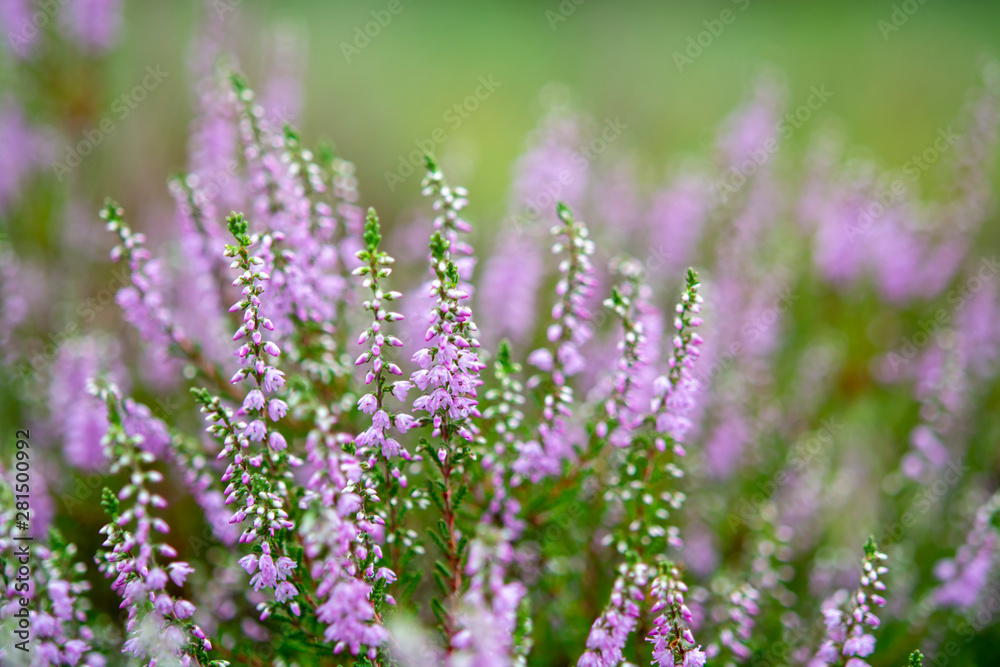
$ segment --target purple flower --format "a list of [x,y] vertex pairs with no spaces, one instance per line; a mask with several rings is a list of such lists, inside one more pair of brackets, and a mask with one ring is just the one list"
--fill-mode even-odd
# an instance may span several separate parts
[[5,41],[13,54],[16,58],[27,59],[32,53],[36,40],[40,32],[32,22],[34,11],[32,0],[4,0],[0,5],[0,23],[5,27],[6,37]]
[[150,589],[155,590],[162,589],[166,584],[168,580],[167,574],[161,569],[157,568],[149,572],[147,579],[147,583]]
[[[479,430],[470,419],[479,416],[477,388],[482,383],[479,374],[483,367],[477,352],[480,344],[477,338],[478,329],[472,318],[472,310],[465,302],[471,297],[455,259],[471,253],[471,248],[459,241],[458,232],[469,230],[469,225],[459,215],[465,205],[464,190],[449,188],[435,167],[424,180],[425,194],[438,196],[434,207],[443,213],[435,220],[435,226],[440,229],[432,240],[431,268],[435,276],[431,289],[436,301],[429,317],[430,325],[425,336],[426,346],[412,357],[421,368],[411,375],[411,382],[425,393],[414,401],[413,409],[434,415],[433,437],[450,437],[454,433],[469,440]],[[441,430],[443,423],[451,426],[447,432]]]
[[188,575],[192,574],[194,570],[188,563],[181,561],[174,561],[167,566],[170,578],[175,584],[180,587],[183,586]]
[[[161,519],[152,515],[151,508],[165,507],[165,501],[145,487],[146,482],[161,482],[162,474],[144,469],[154,459],[147,450],[139,450],[141,438],[127,434],[123,424],[126,406],[116,386],[96,385],[90,390],[102,399],[109,412],[110,433],[105,442],[115,470],[126,469],[132,471],[127,486],[117,495],[121,501],[116,519],[100,530],[107,538],[97,559],[100,571],[108,578],[113,578],[112,589],[123,598],[122,607],[128,610],[127,630],[130,636],[124,648],[136,656],[167,655],[177,657],[190,655],[190,644],[198,642],[205,651],[211,648],[203,632],[197,625],[189,624],[179,627],[179,621],[189,619],[194,614],[194,605],[162,591],[168,577],[158,558],[176,558],[177,551],[167,544],[154,542],[155,534],[168,532],[168,525]],[[189,569],[186,563],[178,562],[165,566],[171,578],[181,582]],[[153,602],[153,614],[142,602]]]
[[536,296],[543,271],[543,264],[540,252],[540,245],[521,230],[516,231],[505,230],[500,232],[494,245],[497,249],[486,264],[480,284],[479,297],[482,303],[494,304],[487,310],[483,328],[490,335],[489,342],[496,343],[502,336],[508,336],[516,342],[523,342],[531,332],[537,316]]
[[176,617],[183,620],[191,617],[195,613],[195,608],[193,604],[185,600],[178,600],[173,607],[173,611]]
[[281,388],[285,383],[284,373],[276,368],[268,367],[265,372],[261,387],[267,392],[274,392]]
[[275,597],[278,602],[284,602],[296,596],[298,593],[294,585],[287,581],[279,583],[275,590]]
[[272,431],[269,436],[268,443],[271,448],[276,451],[282,451],[287,448],[287,442],[282,434],[276,431]]
[[875,640],[874,636],[867,634],[862,635],[849,638],[844,643],[843,651],[844,655],[865,657],[870,655],[874,652],[875,646]]
[[258,419],[251,422],[244,431],[244,436],[253,441],[262,441],[267,434],[267,430],[264,422]]
[[707,658],[705,653],[700,650],[696,649],[685,653],[683,664],[683,667],[703,667],[706,663]]
[[[870,538],[865,545],[865,553],[859,585],[849,600],[850,607],[846,611],[837,607],[838,598],[829,598],[823,605],[823,613],[826,627],[824,640],[814,658],[825,664],[839,660],[841,655],[847,656],[858,655],[865,657],[874,652],[876,638],[866,632],[865,628],[876,628],[880,624],[871,605],[884,606],[885,600],[875,591],[883,591],[887,588],[880,578],[889,571],[884,565],[887,556],[878,551],[874,539]],[[855,660],[862,664],[867,664],[853,657],[848,664]]]
[[286,402],[280,399],[271,399],[268,403],[268,413],[272,421],[277,421],[284,417],[288,410],[288,406]]
[[258,564],[258,557],[254,554],[248,554],[239,559],[239,565],[245,570],[248,575],[252,575],[256,571]]
[[518,444],[519,454],[512,467],[518,478],[526,477],[536,481],[545,476],[557,474],[565,461],[573,457],[574,451],[568,419],[572,414],[572,392],[566,390],[568,379],[583,369],[583,358],[578,349],[591,338],[590,313],[586,303],[592,292],[593,284],[593,268],[589,259],[596,249],[586,225],[575,220],[568,208],[560,204],[557,210],[561,225],[552,229],[557,238],[553,251],[565,250],[568,256],[560,265],[562,276],[555,289],[559,299],[551,311],[555,322],[548,327],[548,340],[555,345],[553,350],[542,348],[529,355],[529,361],[546,372],[546,392],[543,401],[547,406],[538,429],[538,440]]
[[363,646],[378,646],[389,637],[384,627],[368,623],[375,614],[369,597],[372,588],[361,580],[341,580],[334,584],[327,600],[316,609],[317,619],[327,625],[324,635],[326,641],[346,647],[353,655],[357,655]]
[[265,406],[265,398],[263,393],[258,389],[254,389],[249,392],[245,398],[242,406],[244,411],[249,412],[260,410]]
[[372,414],[377,407],[377,400],[374,394],[364,394],[358,401],[358,407],[363,413]]
[[976,511],[973,527],[968,534],[965,542],[958,550],[954,559],[945,559],[938,562],[934,570],[935,574],[942,582],[935,592],[935,600],[939,605],[967,609],[973,608],[980,599],[987,587],[993,572],[997,554],[1000,550],[1000,538],[992,524],[996,515],[1000,510],[1000,493],[996,493]]
[[251,583],[255,591],[262,587],[267,588],[273,588],[277,582],[277,569],[272,558],[269,554],[263,554],[259,560],[259,572],[252,578]]

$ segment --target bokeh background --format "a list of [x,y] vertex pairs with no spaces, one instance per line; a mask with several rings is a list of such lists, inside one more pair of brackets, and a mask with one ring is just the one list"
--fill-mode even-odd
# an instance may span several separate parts
[[[847,1],[832,3],[783,1],[709,2],[511,1],[492,3],[401,0],[403,9],[358,49],[355,36],[389,3],[379,0],[358,2],[221,0],[216,6],[227,14],[238,64],[254,85],[269,75],[276,62],[302,67],[301,108],[291,84],[291,111],[308,145],[326,139],[357,166],[362,204],[376,207],[389,230],[390,246],[404,255],[410,240],[391,231],[405,228],[421,204],[417,175],[393,187],[385,176],[438,128],[446,128],[447,140],[433,147],[453,179],[468,186],[477,243],[486,248],[508,215],[512,169],[544,111],[557,100],[597,120],[620,119],[627,127],[598,161],[631,160],[639,184],[653,186],[690,156],[711,153],[722,120],[746,98],[752,81],[764,70],[783,79],[790,108],[804,103],[815,86],[832,92],[830,99],[781,147],[779,168],[795,175],[811,137],[834,126],[864,153],[887,168],[900,165],[932,143],[940,128],[949,126],[979,80],[984,57],[1000,54],[1000,4],[987,2],[912,2],[917,9],[902,25],[885,28],[904,3]],[[42,352],[86,298],[108,284],[112,268],[106,259],[111,243],[95,215],[107,195],[117,199],[155,243],[168,238],[173,206],[166,179],[185,168],[195,92],[189,65],[205,6],[197,1],[125,1],[122,28],[114,47],[100,56],[86,56],[58,42],[46,42],[47,57],[25,65],[6,58],[0,72],[0,99],[9,93],[21,100],[31,123],[52,128],[59,160],[66,145],[110,116],[116,126],[70,176],[62,179],[44,163],[24,184],[24,192],[0,216],[0,230],[18,257],[36,272],[25,296],[42,299],[13,345],[24,358]],[[928,305],[884,313],[882,303],[868,291],[839,296],[814,281],[799,285],[782,363],[789,374],[816,333],[835,339],[844,355],[837,375],[819,380],[835,388],[810,426],[831,415],[843,416],[881,463],[873,479],[893,468],[919,408],[906,388],[882,388],[871,375],[871,360],[914,327]],[[978,479],[995,480],[1000,459],[993,444],[1000,435],[998,389],[991,384],[972,418]],[[43,416],[44,390],[11,374],[0,379],[0,413],[5,431]],[[56,499],[54,510],[63,529],[96,529],[103,522],[98,504],[68,506]],[[150,66],[169,75],[122,120],[114,112],[115,100],[141,81]],[[679,68],[675,56],[726,9],[736,16],[692,61]],[[831,530],[852,559],[865,509],[845,503],[844,519]],[[1000,635],[993,631],[950,664],[997,665]],[[483,76],[500,85],[454,128],[447,114],[475,90]],[[888,628],[882,665],[900,664],[912,644],[902,629]],[[978,234],[976,251],[985,256],[1000,246],[1000,227],[994,214]],[[189,518],[193,504],[183,500],[171,513],[180,530],[199,531]],[[112,331],[124,327],[112,308],[100,312],[96,325]],[[925,538],[961,515],[956,511],[918,529]],[[942,163],[925,174],[920,187],[930,197],[939,191],[935,175]],[[541,640],[543,655],[561,656],[579,636],[562,645]],[[98,608],[112,608],[111,594],[99,584],[93,592]],[[942,552],[921,557],[918,568],[926,574]],[[84,553],[98,546],[94,536],[78,538]],[[835,550],[813,555],[820,561],[845,555]]]
[[[852,139],[870,148],[887,166],[900,164],[927,145],[939,127],[952,121],[966,91],[978,81],[982,49],[1000,50],[1000,6],[987,2],[927,3],[885,38],[878,21],[889,21],[897,3],[863,2],[812,3],[788,2],[722,2],[583,2],[557,22],[547,12],[560,13],[559,2],[510,1],[489,3],[401,0],[403,10],[348,63],[343,48],[386,2],[241,1],[224,11],[240,23],[239,64],[254,77],[265,72],[272,52],[268,36],[275,23],[283,22],[304,51],[304,105],[300,124],[306,139],[327,138],[357,165],[363,198],[390,220],[415,200],[415,185],[388,189],[384,174],[437,127],[448,128],[448,139],[436,151],[459,166],[472,193],[471,209],[480,225],[491,225],[505,214],[511,167],[541,112],[540,95],[548,84],[563,84],[577,107],[599,119],[618,116],[629,126],[614,149],[635,152],[655,171],[686,152],[703,152],[714,140],[718,123],[737,105],[760,67],[773,67],[787,78],[790,104],[804,103],[811,86],[825,86],[834,94],[805,129],[791,136],[792,151],[806,142],[825,116],[844,123]],[[114,100],[137,84],[148,65],[159,65],[170,75],[83,164],[80,194],[95,211],[109,192],[126,204],[169,205],[164,176],[185,165],[186,137],[194,99],[187,67],[192,35],[202,9],[198,2],[125,2],[124,29],[106,64],[77,63],[80,71],[60,89],[59,119],[41,118],[82,131],[110,112]],[[694,62],[679,72],[673,57],[726,8],[737,16]],[[471,94],[483,75],[492,75],[501,87],[453,131],[443,117],[449,108]],[[17,87],[26,79],[6,68],[3,85]],[[46,225],[36,218],[32,226],[42,236]]]

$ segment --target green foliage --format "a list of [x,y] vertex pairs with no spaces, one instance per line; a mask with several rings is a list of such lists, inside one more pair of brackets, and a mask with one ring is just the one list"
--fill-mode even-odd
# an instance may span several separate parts
[[449,261],[446,266],[445,275],[447,280],[446,284],[449,289],[457,286],[459,281],[459,276],[457,266],[451,261]]
[[381,234],[379,220],[374,208],[370,207],[367,213],[363,237],[366,244],[368,253],[372,255],[377,253],[382,239]]
[[119,514],[119,501],[115,493],[109,487],[104,487],[102,491],[102,496],[101,505],[107,515],[114,521],[118,520]]
[[429,245],[432,257],[438,262],[443,261],[446,259],[450,243],[441,235],[439,231],[435,231],[431,238]]
[[565,224],[572,224],[574,221],[573,215],[571,210],[563,201],[558,201],[556,207],[557,215]]
[[233,212],[226,218],[227,228],[241,246],[245,247],[251,245],[251,240],[247,233],[248,227],[248,223],[242,213]]
[[496,365],[504,375],[512,375],[520,371],[520,365],[513,362],[511,355],[510,342],[505,338],[500,340],[498,347],[496,358]]
[[869,536],[864,545],[864,550],[866,557],[870,559],[875,557],[878,552],[877,545],[874,536]]

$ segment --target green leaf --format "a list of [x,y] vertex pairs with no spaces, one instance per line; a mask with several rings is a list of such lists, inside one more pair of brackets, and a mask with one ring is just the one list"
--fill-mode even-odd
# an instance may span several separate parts
[[442,261],[444,260],[450,244],[440,233],[439,231],[435,231],[430,241],[429,245],[432,257],[437,261]]
[[433,530],[428,532],[431,538],[435,543],[439,550],[443,553],[448,553],[445,540],[441,540],[443,539]]
[[459,276],[457,267],[451,260],[447,264],[445,274],[446,275],[449,287],[453,288],[457,286],[459,281]]
[[107,515],[113,519],[111,520],[117,520],[119,513],[119,501],[115,493],[109,487],[104,487],[102,491],[102,496],[101,505]]
[[464,483],[455,493],[452,501],[452,505],[453,509],[457,512],[468,492],[468,487]]
[[240,244],[244,246],[249,245],[249,237],[247,236],[248,224],[242,213],[232,212],[226,219],[228,229]]
[[447,578],[441,576],[440,572],[434,571],[432,575],[435,582],[442,594],[449,594],[449,588],[446,582]]
[[564,222],[568,224],[573,224],[573,215],[570,209],[565,203],[560,201],[561,202],[557,202],[556,209],[558,217]]
[[451,571],[446,564],[439,560],[436,560],[434,564],[435,571],[442,577],[446,580],[450,579],[452,575]]
[[377,252],[382,239],[380,231],[379,219],[374,208],[370,207],[367,214],[364,233],[363,237],[369,252],[373,254]]

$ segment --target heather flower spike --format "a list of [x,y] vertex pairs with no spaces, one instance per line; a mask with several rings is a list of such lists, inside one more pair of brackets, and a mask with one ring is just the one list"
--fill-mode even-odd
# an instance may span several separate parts
[[436,463],[440,478],[432,481],[430,488],[432,499],[441,510],[442,520],[431,534],[447,561],[439,565],[437,584],[446,602],[435,601],[434,611],[446,640],[448,653],[466,648],[463,642],[465,635],[457,619],[455,610],[464,586],[462,567],[466,557],[467,539],[462,537],[457,513],[468,490],[468,467],[474,460],[472,448],[479,432],[476,420],[482,416],[478,406],[477,387],[482,384],[479,373],[485,366],[478,357],[479,342],[471,308],[465,303],[470,297],[456,262],[472,253],[471,247],[459,240],[458,233],[470,231],[470,226],[459,215],[466,202],[464,189],[450,187],[432,159],[426,159],[428,173],[424,180],[424,194],[434,197],[435,231],[430,241],[430,264],[434,278],[429,289],[435,301],[425,338],[426,347],[414,354],[412,361],[418,365],[410,380],[422,393],[413,403],[414,411],[426,413],[419,425],[431,427],[431,441],[423,441],[428,458]]
[[[694,399],[699,389],[699,383],[691,371],[700,355],[699,349],[704,340],[693,330],[704,323],[700,315],[704,299],[699,295],[700,285],[697,274],[693,269],[688,269],[685,289],[675,309],[676,315],[673,322],[675,333],[672,339],[673,352],[668,359],[669,371],[655,381],[656,395],[653,402],[653,411],[656,431],[673,439],[675,453],[684,456],[682,444],[691,425],[689,415],[694,405]],[[664,446],[658,442],[657,447]]]
[[512,466],[519,479],[527,478],[534,482],[544,477],[555,475],[574,454],[574,446],[569,429],[573,411],[574,394],[568,380],[583,369],[585,361],[580,349],[593,336],[587,302],[594,289],[593,267],[590,258],[596,250],[585,223],[575,220],[568,207],[560,203],[556,209],[561,224],[551,228],[556,240],[552,247],[553,254],[566,255],[559,263],[560,279],[556,286],[557,300],[552,309],[553,323],[549,325],[546,336],[551,346],[537,349],[528,356],[527,361],[542,371],[529,381],[529,386],[538,387],[542,395],[543,411],[536,438],[521,445],[518,459]]
[[[614,532],[605,536],[605,544],[612,544],[624,560],[608,606],[592,626],[586,651],[578,663],[581,667],[609,667],[621,661],[621,650],[635,626],[641,596],[638,592],[652,576],[654,601],[650,612],[659,614],[646,639],[653,644],[654,665],[705,665],[706,656],[690,631],[693,619],[683,597],[687,588],[677,567],[664,556],[668,548],[678,549],[683,545],[678,527],[664,524],[683,505],[685,494],[673,487],[684,472],[672,461],[662,462],[660,457],[682,457],[685,453],[680,444],[683,430],[665,427],[663,416],[671,417],[670,426],[684,419],[694,400],[690,393],[678,400],[680,382],[694,382],[690,375],[701,339],[690,330],[702,323],[697,316],[702,302],[695,272],[689,269],[687,283],[676,310],[674,350],[668,361],[668,372],[656,381],[657,395],[648,412],[631,413],[639,407],[630,399],[634,377],[642,360],[643,328],[636,318],[634,297],[643,293],[639,266],[627,261],[620,266],[625,281],[605,304],[623,321],[622,358],[605,412],[614,419],[615,428],[627,427],[626,436],[610,438],[610,443],[625,454],[606,481],[605,501],[616,515],[629,518],[616,524]],[[607,434],[607,426],[601,421],[594,431]],[[633,588],[630,596],[623,595],[631,579]],[[588,457],[597,455],[590,449]]]
[[[363,412],[371,415],[372,425],[354,439],[360,456],[373,452],[385,463],[399,456],[409,461],[410,455],[389,432],[393,428],[400,434],[405,434],[414,424],[414,420],[406,413],[391,414],[386,410],[384,401],[390,394],[398,401],[404,401],[411,386],[410,382],[404,380],[390,381],[390,377],[403,375],[400,366],[386,358],[385,353],[394,348],[402,347],[403,342],[388,331],[389,324],[404,319],[402,315],[389,309],[394,301],[402,297],[402,293],[383,290],[384,279],[391,275],[394,259],[380,249],[381,235],[378,218],[373,208],[368,210],[363,238],[367,247],[357,252],[357,258],[364,263],[352,273],[363,278],[363,286],[371,291],[371,298],[361,304],[372,316],[371,324],[363,330],[357,341],[359,345],[368,345],[368,349],[356,359],[356,366],[372,366],[366,373],[364,383],[372,390],[358,399],[358,408]],[[394,473],[402,485],[406,484],[405,476],[400,476],[398,470]]]
[[[30,618],[33,632],[30,640],[37,665],[77,664],[86,667],[102,667],[106,661],[99,649],[98,631],[104,630],[95,623],[87,593],[92,588],[86,578],[87,568],[83,562],[78,562],[79,551],[76,545],[66,542],[59,530],[51,529],[46,544],[34,544],[27,551],[38,559],[29,573],[18,572],[25,549],[23,542],[4,538],[0,539],[0,553],[4,554],[0,577],[4,583],[5,602],[0,605],[0,625],[7,626],[11,619]],[[15,513],[5,511],[0,514],[0,534],[12,536]],[[11,496],[15,490],[4,483],[0,488],[0,500],[7,506],[14,507]],[[30,612],[23,612],[24,607],[15,596],[22,592],[31,603]],[[28,647],[15,633],[16,638],[6,649],[20,650],[18,646]]]
[[825,667],[842,664],[845,659],[850,667],[864,667],[869,664],[863,660],[874,652],[876,640],[872,632],[880,626],[880,620],[875,614],[876,609],[885,606],[886,600],[883,596],[886,586],[882,579],[889,571],[884,563],[887,559],[886,555],[878,551],[874,538],[869,537],[864,548],[865,553],[859,587],[849,598],[847,609],[840,608],[830,600],[824,603],[823,614],[826,628],[823,642],[808,667]]
[[642,266],[634,260],[625,260],[617,267],[623,278],[622,284],[612,288],[612,295],[604,301],[604,306],[615,314],[621,321],[623,331],[618,346],[620,354],[612,382],[611,394],[605,402],[605,410],[610,424],[601,421],[597,426],[598,434],[607,435],[609,441],[617,447],[626,447],[631,443],[632,431],[640,426],[645,415],[644,406],[640,405],[641,377],[649,361],[644,353],[647,343],[644,324],[639,315],[639,309],[649,297],[649,287],[642,282]]
[[[241,272],[232,284],[241,288],[241,298],[229,310],[242,313],[242,323],[232,337],[240,345],[236,352],[241,367],[231,380],[234,385],[249,379],[252,385],[239,409],[233,411],[206,390],[191,390],[210,424],[208,432],[223,442],[218,458],[229,462],[221,480],[226,484],[226,504],[236,506],[229,522],[242,525],[249,523],[239,538],[239,543],[259,546],[260,551],[249,554],[240,561],[254,590],[274,589],[277,603],[282,605],[292,600],[287,606],[294,615],[299,615],[293,571],[299,564],[281,553],[282,532],[294,528],[287,509],[289,502],[287,479],[290,475],[289,468],[300,465],[301,461],[286,451],[288,443],[275,424],[288,412],[287,402],[274,396],[285,384],[285,375],[272,364],[281,352],[277,345],[265,337],[275,328],[271,320],[263,315],[261,297],[270,276],[261,269],[264,262],[250,250],[260,239],[248,233],[248,223],[242,215],[234,213],[227,218],[227,228],[237,243],[226,246],[224,255],[233,259],[231,267]],[[272,605],[262,604],[262,618],[271,614]]]
[[164,520],[152,516],[152,510],[166,508],[166,500],[147,486],[162,481],[163,477],[158,471],[148,469],[155,459],[149,452],[141,449],[142,436],[128,436],[124,424],[126,416],[119,390],[113,385],[92,385],[90,391],[107,405],[109,426],[105,441],[113,473],[123,470],[129,472],[129,482],[116,494],[105,487],[102,504],[111,521],[100,531],[107,537],[96,563],[107,578],[115,578],[112,587],[123,599],[122,608],[128,610],[126,629],[129,636],[122,650],[155,663],[180,658],[187,664],[208,665],[229,665],[227,661],[210,661],[209,656],[212,646],[202,629],[191,620],[196,608],[187,600],[173,596],[167,590],[168,579],[181,586],[192,569],[186,562],[174,560],[178,554],[171,545],[156,541],[156,533],[165,534],[169,529]]
[[203,355],[202,351],[191,339],[177,322],[177,314],[169,309],[163,288],[164,276],[160,260],[154,259],[151,252],[145,247],[146,237],[130,228],[123,219],[123,209],[109,198],[99,215],[106,222],[106,229],[118,237],[120,243],[111,250],[111,259],[115,262],[125,260],[132,283],[119,289],[116,295],[116,300],[126,319],[142,337],[147,350],[156,364],[168,366],[171,355],[178,355],[189,363],[206,378],[218,384],[224,382],[218,367]]
[[160,266],[144,246],[146,239],[144,234],[134,232],[124,221],[122,208],[109,199],[99,215],[106,223],[106,229],[118,236],[120,243],[111,252],[112,261],[126,260],[132,284],[120,289],[117,295],[117,301],[123,312],[127,321],[134,326],[147,342],[147,346],[161,359],[168,359],[171,343],[183,347],[183,333],[178,330],[171,314],[167,309],[162,291]]

